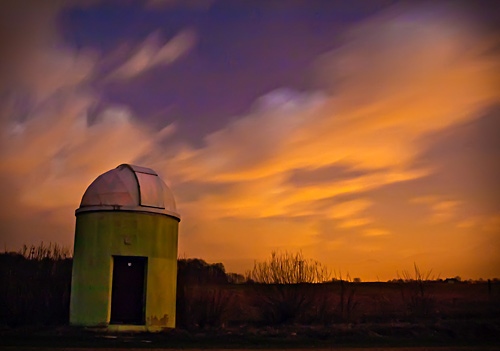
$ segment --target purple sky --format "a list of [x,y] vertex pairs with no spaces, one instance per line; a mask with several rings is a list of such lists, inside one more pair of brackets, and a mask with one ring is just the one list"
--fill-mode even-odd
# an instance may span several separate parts
[[[114,3],[106,3],[90,8],[74,8],[66,10],[60,17],[60,26],[65,42],[77,49],[95,49],[102,57],[115,56],[99,63],[94,83],[100,93],[100,103],[104,106],[115,103],[127,105],[144,120],[155,125],[176,122],[183,138],[196,145],[200,144],[204,136],[223,127],[230,119],[249,110],[256,99],[270,91],[284,86],[299,91],[314,88],[315,83],[311,77],[311,65],[318,56],[331,50],[337,45],[343,29],[394,3],[394,1],[356,1],[348,2],[314,1],[294,1],[286,3],[281,1],[259,1],[251,2],[217,1],[209,5],[186,5],[156,6],[144,7],[144,2],[130,2],[129,6],[118,6]],[[125,82],[107,82],[100,79],[129,57],[130,53],[149,38],[154,38],[160,46],[179,33],[187,29],[196,36],[196,43],[184,58],[167,67],[155,67]]]

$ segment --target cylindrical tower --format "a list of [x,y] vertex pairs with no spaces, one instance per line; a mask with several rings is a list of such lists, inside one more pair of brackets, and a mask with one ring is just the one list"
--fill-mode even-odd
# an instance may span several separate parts
[[180,220],[172,193],[156,173],[151,169],[127,164],[123,164],[101,175],[88,187],[76,212],[76,224],[70,307],[70,324],[84,326],[104,326],[121,330],[158,330],[175,327],[178,226]]

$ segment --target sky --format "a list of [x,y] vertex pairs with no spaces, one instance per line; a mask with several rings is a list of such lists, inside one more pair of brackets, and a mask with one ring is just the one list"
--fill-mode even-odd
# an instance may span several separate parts
[[456,1],[322,0],[258,1],[210,0],[39,1],[21,0],[0,3],[0,226],[0,243],[4,250],[19,250],[23,244],[55,243],[72,248],[76,211],[86,187],[99,175],[125,162],[155,169],[173,191],[181,218],[179,230],[179,256],[224,263],[227,271],[243,273],[275,251],[299,252],[341,273],[367,280],[388,280],[416,266],[435,277],[500,278],[500,11],[497,1]]

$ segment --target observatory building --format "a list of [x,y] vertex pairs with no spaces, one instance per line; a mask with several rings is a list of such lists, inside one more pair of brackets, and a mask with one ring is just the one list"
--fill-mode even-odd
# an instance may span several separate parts
[[175,327],[178,226],[180,220],[172,193],[156,172],[150,169],[127,164],[123,164],[97,177],[87,189],[76,212],[76,224],[70,307],[70,324],[82,326],[100,326],[118,330],[158,330]]

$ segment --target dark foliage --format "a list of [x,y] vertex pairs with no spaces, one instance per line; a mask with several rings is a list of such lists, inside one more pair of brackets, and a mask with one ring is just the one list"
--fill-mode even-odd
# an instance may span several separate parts
[[176,320],[179,327],[190,329],[213,327],[218,327],[224,324],[228,312],[233,300],[229,291],[223,288],[229,283],[228,277],[225,271],[224,267],[221,263],[209,264],[200,259],[178,259],[177,303],[176,307],[177,313]]
[[330,325],[334,323],[342,323],[355,321],[359,303],[356,296],[356,283],[351,282],[344,280],[337,280],[314,286],[311,292],[313,302],[303,317],[303,321],[308,324]]
[[225,325],[234,308],[234,297],[231,291],[220,285],[189,285],[181,287],[183,292],[177,296],[177,307],[182,303],[182,310],[177,311],[177,326],[189,330],[198,329],[217,328]]
[[72,262],[71,258],[59,258],[43,257],[39,259],[26,257],[19,253],[5,253],[0,255],[0,324],[5,325],[48,324],[66,324],[68,320]]
[[[392,283],[355,283],[345,280],[336,280],[325,283],[273,284],[255,283],[241,283],[240,276],[237,280],[228,277],[222,264],[210,264],[198,259],[180,259],[178,263],[177,327],[199,332],[226,327],[264,325],[268,328],[287,328],[295,325],[329,327],[346,323],[405,323],[425,320],[425,323],[452,320],[494,320],[500,314],[500,286],[498,281],[471,282],[429,281],[418,272]],[[0,326],[45,325],[63,325],[68,323],[72,260],[64,250],[50,246],[39,248],[26,248],[18,253],[0,253]]]
[[312,308],[315,301],[314,296],[314,287],[312,284],[305,283],[301,284],[256,284],[252,285],[253,290],[251,302],[253,306],[258,312],[261,320],[266,324],[274,325],[283,324],[291,324],[299,322],[303,319],[305,313]]
[[228,278],[226,274],[225,269],[222,263],[209,264],[200,259],[178,259],[178,285],[209,284],[224,284],[228,283]]
[[426,272],[422,272],[416,264],[414,264],[414,275],[413,275],[407,271],[402,272],[403,277],[401,281],[401,290],[402,298],[406,305],[410,315],[414,317],[427,317],[432,316],[435,312],[435,299],[429,292],[429,286],[435,279],[430,279],[431,271]]
[[249,280],[260,284],[255,285],[253,302],[253,306],[259,311],[260,317],[265,323],[274,325],[296,323],[312,318],[310,311],[321,308],[317,304],[324,305],[329,297],[324,294],[318,299],[318,289],[313,287],[318,283],[322,283],[330,279],[330,271],[318,261],[305,258],[301,252],[296,253],[282,252],[273,252],[268,260],[261,262],[255,262],[253,268],[247,275]]

